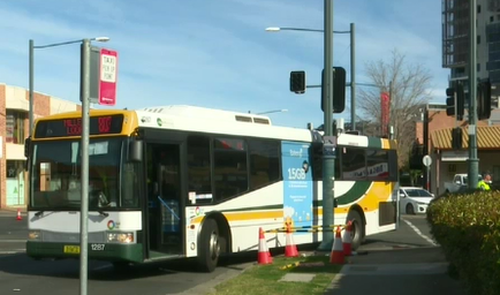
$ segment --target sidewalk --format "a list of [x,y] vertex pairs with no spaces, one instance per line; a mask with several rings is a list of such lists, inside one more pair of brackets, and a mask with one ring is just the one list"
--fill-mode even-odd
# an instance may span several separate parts
[[350,264],[345,265],[327,290],[325,295],[364,295],[368,294],[375,295],[401,294],[410,295],[466,295],[461,286],[459,281],[449,277],[447,273],[448,264],[443,255],[440,248],[434,247],[430,248],[422,248],[382,251],[372,251],[364,255],[350,257]]

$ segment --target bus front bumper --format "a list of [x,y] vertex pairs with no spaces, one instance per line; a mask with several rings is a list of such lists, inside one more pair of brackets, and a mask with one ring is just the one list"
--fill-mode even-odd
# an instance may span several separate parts
[[[117,244],[105,243],[97,244],[93,243],[88,245],[88,249],[89,259],[109,261],[124,261],[136,263],[143,262],[143,248],[142,244]],[[27,241],[26,246],[26,252],[28,256],[39,259],[44,258],[65,259],[69,259],[73,258],[78,259],[80,256],[80,245],[78,244],[49,242],[31,241]]]

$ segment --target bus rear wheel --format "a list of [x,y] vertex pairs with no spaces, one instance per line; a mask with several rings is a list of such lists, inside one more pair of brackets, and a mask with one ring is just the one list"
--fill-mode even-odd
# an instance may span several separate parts
[[198,247],[198,265],[199,269],[206,272],[210,272],[214,271],[217,265],[220,254],[220,242],[219,231],[217,223],[215,220],[210,218],[204,222],[200,237],[200,241]]
[[355,210],[351,210],[348,215],[347,220],[347,222],[351,221],[352,222],[351,227],[353,237],[352,238],[351,246],[353,250],[355,250],[359,248],[364,238],[365,234],[365,227],[363,221],[360,214],[356,211]]

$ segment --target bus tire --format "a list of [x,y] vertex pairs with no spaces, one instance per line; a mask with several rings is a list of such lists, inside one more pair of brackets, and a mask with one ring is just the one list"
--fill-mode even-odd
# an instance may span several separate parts
[[220,248],[219,231],[217,223],[214,219],[210,218],[204,222],[202,229],[198,246],[198,257],[197,262],[198,266],[201,271],[209,272],[213,272],[217,265],[220,254]]
[[360,214],[355,210],[351,210],[348,215],[347,220],[347,222],[351,221],[352,223],[352,232],[353,236],[351,244],[351,246],[353,250],[357,250],[360,246],[365,236],[365,226],[362,218]]

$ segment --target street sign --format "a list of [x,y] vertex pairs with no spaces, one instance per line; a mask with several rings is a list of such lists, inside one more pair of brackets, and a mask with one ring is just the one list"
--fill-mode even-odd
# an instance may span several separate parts
[[100,53],[99,80],[99,94],[98,103],[101,105],[114,106],[116,103],[116,93],[117,71],[118,56],[117,51],[101,48]]
[[424,166],[429,167],[432,163],[432,159],[429,155],[425,155],[422,160],[422,161],[424,165]]

